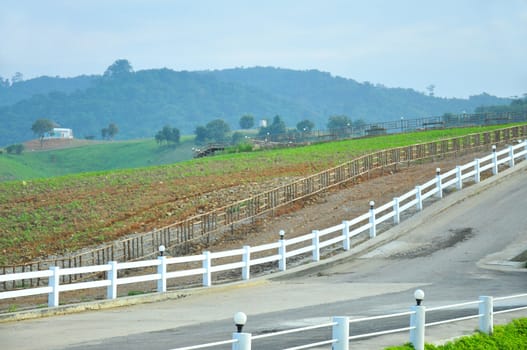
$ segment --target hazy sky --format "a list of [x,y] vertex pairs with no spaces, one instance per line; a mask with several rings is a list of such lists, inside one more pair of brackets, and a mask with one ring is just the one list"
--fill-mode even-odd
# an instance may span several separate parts
[[362,82],[381,83],[389,87],[402,87],[425,91],[428,85],[434,84],[437,96],[466,97],[484,92],[503,97],[520,96],[527,92],[527,0],[365,0],[361,1],[307,0],[261,0],[255,1],[217,0],[0,0],[0,77],[11,78],[15,72],[21,72],[26,79],[43,75],[75,76],[83,74],[102,74],[109,65],[119,58],[128,58],[135,70],[165,67],[176,70],[197,70],[260,66],[268,66],[297,69],[316,69]]

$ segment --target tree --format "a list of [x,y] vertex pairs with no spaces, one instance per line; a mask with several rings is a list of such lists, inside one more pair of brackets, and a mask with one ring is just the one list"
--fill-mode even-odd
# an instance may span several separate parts
[[224,120],[220,119],[216,119],[203,126],[198,126],[195,131],[196,136],[195,141],[196,144],[203,144],[209,142],[225,143],[228,139],[228,133],[230,132],[230,128],[228,124]]
[[241,129],[250,129],[254,126],[255,120],[254,122],[254,117],[251,115],[245,115],[241,117],[239,123]]
[[156,141],[160,144],[164,141],[168,142],[167,143],[167,144],[171,142],[175,144],[179,144],[180,140],[180,133],[179,129],[175,128],[173,128],[169,125],[165,125],[162,130],[158,131],[155,136]]
[[216,119],[206,124],[207,134],[207,138],[215,142],[219,142],[221,143],[226,141],[227,137],[227,133],[230,132],[230,128],[228,124],[224,120],[220,119]]
[[302,132],[303,133],[310,133],[314,128],[314,123],[308,120],[304,120],[300,122],[298,122],[296,127],[298,131]]
[[198,126],[197,128],[196,126],[195,133],[196,137],[195,138],[195,144],[199,144],[197,145],[203,144],[207,142],[207,129],[203,126]]
[[9,88],[10,84],[9,81],[9,79],[4,79],[4,78],[0,76],[0,88]]
[[277,140],[282,136],[286,136],[287,129],[285,124],[279,115],[276,115],[273,119],[273,123],[269,126],[260,128],[259,135],[260,136],[270,136],[271,139],[276,141]]
[[429,95],[429,96],[433,97],[434,95],[435,85],[433,84],[431,84],[426,87],[427,91],[428,89]]
[[343,136],[350,133],[351,131],[352,122],[347,116],[343,115],[336,115],[334,116],[330,116],[328,120],[327,128],[333,135],[338,136]]
[[117,125],[114,123],[110,123],[108,127],[106,128],[101,129],[101,135],[103,139],[105,139],[112,140],[118,132],[119,131]]
[[107,78],[118,78],[129,75],[129,74],[133,73],[133,69],[129,61],[125,59],[117,59],[113,64],[108,67],[104,73],[104,77]]
[[16,144],[6,147],[6,152],[9,154],[15,154],[19,155],[23,152],[24,148],[25,148],[23,144]]
[[11,80],[13,84],[16,83],[22,82],[24,80],[23,75],[22,73],[18,72],[16,72],[11,79]]
[[40,140],[41,147],[42,149],[43,145],[45,135],[51,132],[55,126],[55,123],[48,119],[42,118],[35,121],[32,126],[31,129],[35,135],[37,135]]
[[118,132],[119,131],[117,125],[113,123],[110,123],[108,127],[108,135],[110,139],[113,139]]

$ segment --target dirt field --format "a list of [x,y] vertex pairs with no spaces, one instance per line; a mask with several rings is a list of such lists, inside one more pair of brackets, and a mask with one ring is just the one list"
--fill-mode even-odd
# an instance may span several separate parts
[[[279,231],[284,229],[287,239],[305,234],[317,229],[322,229],[339,224],[345,219],[349,220],[367,212],[369,207],[369,201],[373,200],[379,206],[431,179],[435,176],[436,168],[441,168],[443,172],[453,169],[457,165],[462,165],[488,153],[484,152],[426,162],[418,165],[400,165],[396,168],[388,168],[358,182],[336,187],[331,191],[314,196],[276,212],[274,216],[269,216],[257,221],[255,225],[245,227],[226,234],[210,245],[200,245],[193,248],[199,254],[202,250],[219,251],[239,248],[245,245],[254,246],[278,241]],[[105,291],[94,291],[85,291],[62,294],[61,299],[65,302],[97,299],[104,298]],[[129,290],[121,289],[120,294],[139,291],[141,293],[151,291],[155,286],[148,284],[141,286],[135,285]],[[45,303],[45,298],[28,298],[25,302],[17,301],[19,307]],[[196,280],[178,281],[179,285],[170,287],[182,288],[199,283],[199,278]],[[226,273],[216,278],[220,280],[227,280],[232,277],[239,279],[239,272],[234,277]],[[0,310],[8,307],[16,301],[6,300],[0,304]],[[265,269],[258,269],[257,273],[266,273]],[[277,269],[274,265],[271,269]]]
[[232,234],[227,234],[212,246],[201,248],[215,251],[239,248],[244,244],[253,246],[278,241],[280,230],[284,230],[288,238],[305,234],[317,229],[321,229],[340,224],[344,220],[349,220],[367,212],[369,208],[369,203],[372,199],[379,206],[384,204],[412,189],[417,185],[431,180],[436,175],[436,169],[440,168],[444,172],[451,170],[457,165],[462,165],[489,153],[481,152],[428,162],[418,165],[401,165],[396,168],[384,169],[384,175],[380,172],[359,182],[336,187],[330,192],[320,194],[298,203],[293,207],[285,208],[272,217],[268,217],[262,220],[254,227],[249,230],[239,230]]

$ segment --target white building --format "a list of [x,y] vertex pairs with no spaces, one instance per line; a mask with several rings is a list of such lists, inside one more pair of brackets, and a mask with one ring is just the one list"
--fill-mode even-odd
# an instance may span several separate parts
[[44,138],[49,139],[73,139],[73,133],[72,129],[68,128],[53,128],[53,129],[50,133],[46,134]]

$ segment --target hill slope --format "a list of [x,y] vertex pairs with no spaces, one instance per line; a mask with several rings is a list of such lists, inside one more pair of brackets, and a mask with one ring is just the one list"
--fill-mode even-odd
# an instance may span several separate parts
[[[0,145],[18,143],[32,138],[31,126],[38,117],[50,119],[64,127],[72,128],[77,138],[89,136],[99,137],[101,130],[111,123],[117,124],[119,131],[116,138],[123,139],[151,137],[166,124],[179,128],[182,133],[193,133],[196,127],[218,118],[224,119],[233,128],[237,128],[240,117],[245,114],[253,114],[257,120],[280,115],[289,127],[294,127],[301,120],[308,119],[314,122],[317,128],[324,128],[330,115],[344,114],[353,119],[359,118],[372,122],[392,120],[402,117],[410,118],[440,115],[446,112],[471,112],[477,106],[505,104],[511,101],[490,96],[485,94],[467,99],[446,99],[427,96],[410,89],[388,88],[337,77],[318,71],[299,71],[271,68],[252,68],[204,72],[178,72],[167,69],[144,70],[115,76],[88,77],[62,81],[58,78],[39,78],[2,88],[0,93],[9,97],[0,98],[0,103],[18,102],[0,107]],[[33,94],[30,98],[19,99]]]

